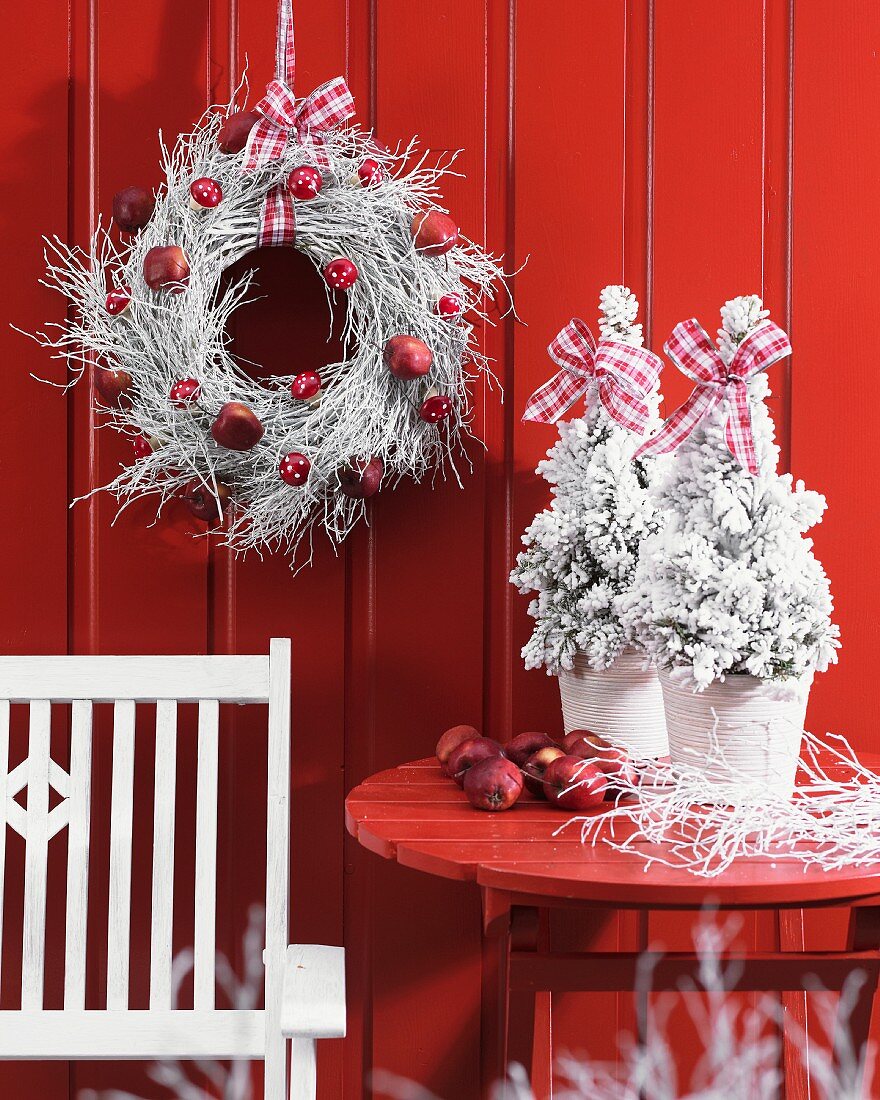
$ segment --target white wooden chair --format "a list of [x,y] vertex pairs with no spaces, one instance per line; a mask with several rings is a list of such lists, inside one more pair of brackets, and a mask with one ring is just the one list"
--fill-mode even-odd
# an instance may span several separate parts
[[[286,1095],[288,1037],[292,1043],[289,1097],[302,1100],[315,1097],[315,1039],[345,1034],[344,950],[334,946],[288,946],[290,746],[290,640],[274,639],[268,656],[190,656],[0,657],[0,950],[3,946],[3,900],[8,828],[25,838],[20,1008],[0,1011],[0,1059],[265,1059],[265,1100],[279,1100]],[[220,703],[268,703],[268,755],[265,1010],[245,1011],[215,1007],[215,938],[218,802],[218,720]],[[172,941],[178,704],[198,702],[198,755],[195,816],[193,1009],[175,1009],[172,1004]],[[129,1009],[130,912],[132,877],[142,870],[132,859],[136,704],[156,703],[149,1009]],[[113,748],[107,903],[106,1008],[85,1008],[91,795],[93,703],[113,702]],[[50,840],[68,827],[63,1008],[44,1008],[47,872]],[[52,703],[71,703],[69,773],[52,760],[49,741]],[[9,769],[10,703],[29,703],[28,755]],[[50,809],[50,785],[63,800]],[[14,798],[27,786],[27,810]]]

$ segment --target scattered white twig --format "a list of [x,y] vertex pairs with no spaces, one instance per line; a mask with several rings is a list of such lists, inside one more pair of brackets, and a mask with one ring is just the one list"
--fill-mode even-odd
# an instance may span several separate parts
[[[573,818],[556,832],[578,823],[584,843],[603,844],[644,859],[646,872],[654,862],[710,879],[726,871],[735,859],[759,857],[801,863],[805,871],[813,866],[829,871],[880,863],[880,776],[863,766],[844,737],[830,734],[824,739],[805,731],[794,796],[786,799],[774,785],[772,776],[762,780],[739,772],[726,758],[716,735],[712,737],[707,759],[698,766],[643,761],[633,782],[624,775],[614,782],[621,792],[614,807],[599,816]],[[720,771],[731,773],[729,782],[717,778]]]

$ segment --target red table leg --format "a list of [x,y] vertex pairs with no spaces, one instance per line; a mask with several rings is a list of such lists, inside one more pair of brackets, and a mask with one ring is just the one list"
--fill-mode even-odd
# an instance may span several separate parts
[[[857,992],[849,994],[850,1010],[848,1014],[840,1013],[835,1031],[835,1061],[838,1067],[846,1067],[854,1076],[845,1083],[849,1086],[846,1094],[857,1095],[863,1068],[862,1064],[869,1035],[877,983],[877,969],[870,972],[863,972],[863,981]],[[847,949],[851,951],[880,951],[880,907],[853,907],[850,916]],[[859,968],[856,962],[854,971]]]
[[481,1024],[481,1094],[485,1100],[489,1098],[494,1086],[505,1077],[508,1061],[510,926],[511,915],[510,900],[504,893],[484,888],[482,892],[483,920],[482,953]]

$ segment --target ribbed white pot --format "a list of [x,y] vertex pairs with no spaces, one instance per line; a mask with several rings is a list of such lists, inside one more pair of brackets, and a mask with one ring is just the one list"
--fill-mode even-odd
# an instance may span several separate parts
[[626,749],[633,759],[651,758],[668,755],[668,746],[662,694],[656,671],[653,667],[644,669],[645,656],[628,648],[605,670],[593,670],[584,655],[576,654],[573,670],[561,670],[558,675],[565,732],[577,729],[587,729]]
[[744,776],[766,784],[788,799],[793,791],[812,676],[802,680],[790,699],[775,698],[764,682],[748,674],[732,674],[697,693],[671,679],[668,670],[660,670],[659,678],[663,694],[672,763],[701,768],[710,781],[726,785],[729,794],[730,784]]

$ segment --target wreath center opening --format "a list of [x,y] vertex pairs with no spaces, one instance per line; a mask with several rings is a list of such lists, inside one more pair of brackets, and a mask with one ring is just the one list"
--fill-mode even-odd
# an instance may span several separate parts
[[346,301],[337,302],[331,311],[328,304],[325,284],[309,259],[294,248],[264,247],[249,253],[227,269],[223,276],[224,288],[253,270],[254,277],[246,302],[232,313],[226,330],[230,340],[229,351],[246,375],[258,383],[277,375],[293,376],[306,372],[321,373],[327,364],[341,361],[344,355],[341,337],[345,321]]

